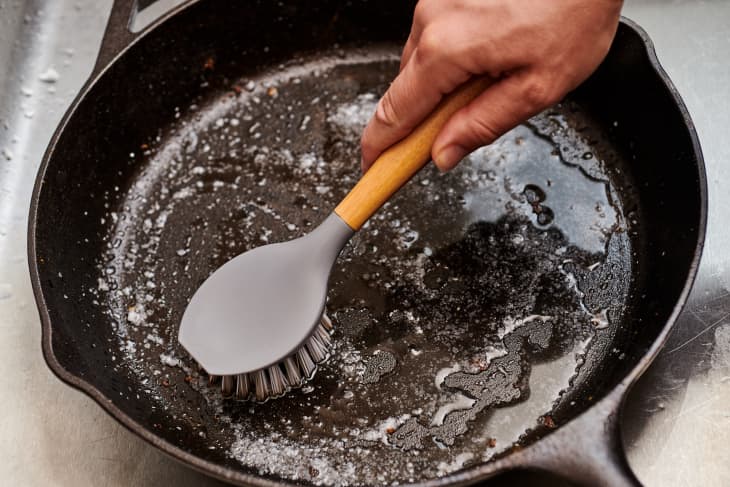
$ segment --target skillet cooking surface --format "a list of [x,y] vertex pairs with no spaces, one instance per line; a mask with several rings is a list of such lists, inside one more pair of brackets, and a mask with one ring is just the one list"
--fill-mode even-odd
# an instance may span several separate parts
[[397,68],[397,47],[386,45],[377,49],[332,51],[261,71],[258,78],[242,78],[174,110],[174,122],[149,136],[124,162],[134,170],[102,196],[109,211],[100,219],[105,249],[96,259],[96,285],[88,289],[105,319],[86,326],[112,328],[111,338],[104,344],[115,365],[104,373],[125,376],[142,385],[136,390],[119,390],[120,394],[150,406],[154,429],[179,435],[200,454],[232,467],[276,478],[331,484],[370,484],[433,478],[491,458],[531,441],[560,424],[563,415],[599,395],[595,365],[622,361],[623,321],[632,284],[631,216],[623,216],[620,170],[609,175],[604,165],[620,169],[624,162],[607,141],[610,135],[571,99],[519,127],[445,176],[429,165],[371,220],[344,250],[332,273],[327,310],[335,324],[335,353],[306,387],[264,405],[225,401],[176,342],[178,322],[193,291],[216,267],[250,248],[303,235],[324,218],[359,177],[359,134]]

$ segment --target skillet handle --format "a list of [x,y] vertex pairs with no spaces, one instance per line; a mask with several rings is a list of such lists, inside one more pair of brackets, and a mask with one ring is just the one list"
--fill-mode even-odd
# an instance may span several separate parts
[[619,419],[619,413],[627,386],[622,383],[606,397],[587,411],[554,433],[533,445],[535,449],[526,462],[526,466],[555,473],[579,485],[587,487],[603,486],[608,487],[641,487],[642,485],[631,469],[627,461],[621,438]]
[[138,0],[114,0],[111,11],[102,40],[101,45],[94,68],[92,72],[92,77],[98,74],[126,47],[138,36],[130,30],[135,15],[138,10]]
[[[144,32],[146,27],[138,32],[133,32],[132,27],[138,13],[144,11],[158,0],[114,0],[94,68],[92,72],[92,78],[99,74],[119,54]],[[193,2],[187,1],[177,5],[174,9],[154,17],[158,19],[163,16],[183,8]]]

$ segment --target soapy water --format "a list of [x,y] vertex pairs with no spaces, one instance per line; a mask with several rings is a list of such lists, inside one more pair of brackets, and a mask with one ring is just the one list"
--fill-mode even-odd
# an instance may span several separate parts
[[[333,355],[306,387],[263,405],[224,400],[176,341],[178,322],[188,298],[211,271],[244,250],[306,234],[329,213],[359,177],[359,135],[398,64],[390,50],[377,60],[354,53],[310,66],[303,64],[277,70],[261,79],[237,81],[244,89],[178,111],[168,133],[150,139],[129,161],[139,163],[139,172],[117,208],[108,215],[107,253],[99,266],[98,302],[115,324],[118,341],[109,350],[121,356],[118,367],[140,377],[140,394],[161,411],[177,400],[191,405],[168,423],[204,439],[210,451],[240,462],[241,469],[275,478],[326,485],[387,484],[434,478],[491,458],[527,439],[571,387],[595,336],[608,332],[620,318],[629,283],[612,285],[609,300],[594,298],[603,290],[594,285],[588,298],[582,285],[607,265],[628,265],[629,248],[618,201],[614,201],[600,154],[567,154],[563,137],[588,145],[575,131],[576,107],[558,107],[513,130],[491,146],[475,152],[450,174],[442,175],[429,166],[385,205],[349,243],[332,271],[327,309],[336,326]],[[610,308],[592,305],[610,300]]]

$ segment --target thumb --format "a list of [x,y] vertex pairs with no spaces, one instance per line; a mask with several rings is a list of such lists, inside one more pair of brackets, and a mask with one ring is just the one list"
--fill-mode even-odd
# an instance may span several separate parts
[[432,149],[432,158],[441,171],[448,171],[458,164],[465,156],[480,147],[491,143],[503,134],[557,101],[543,87],[547,85],[528,73],[516,73],[502,79],[490,86],[487,90],[465,107],[454,114],[442,129],[434,142]]

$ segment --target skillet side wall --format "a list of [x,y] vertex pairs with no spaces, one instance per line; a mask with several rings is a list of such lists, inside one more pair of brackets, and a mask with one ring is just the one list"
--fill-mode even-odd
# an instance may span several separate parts
[[[115,185],[123,193],[135,169],[128,155],[170,122],[176,106],[186,106],[197,94],[229,86],[227,81],[306,52],[342,43],[402,41],[410,25],[412,4],[386,1],[318,2],[316,6],[303,2],[287,2],[284,6],[263,2],[201,2],[175,16],[137,43],[100,78],[79,104],[47,156],[49,162],[38,196],[38,210],[34,228],[39,277],[52,327],[52,352],[61,367],[91,384],[147,431],[156,431],[154,424],[166,424],[166,414],[150,411],[150,405],[133,399],[138,383],[135,377],[112,369],[116,365],[107,346],[114,339],[109,322],[85,291],[97,286],[96,256],[103,254],[101,218],[106,214],[104,191],[110,192],[109,204],[114,207]],[[688,276],[698,238],[701,209],[698,162],[680,110],[649,63],[643,41],[632,29],[623,26],[619,33],[620,51],[615,46],[605,64],[574,96],[607,126],[618,120],[615,144],[637,159],[635,165],[620,168],[627,183],[626,194],[637,192],[635,210],[639,224],[633,247],[638,250],[632,307],[623,329],[625,360],[600,363],[590,369],[591,376],[582,383],[594,401],[619,382],[647,351],[669,317]],[[204,441],[186,431],[163,427],[158,436],[203,458],[241,469],[220,453],[208,450]],[[204,65],[209,58],[216,60],[214,73],[206,72]]]
[[[703,214],[701,154],[695,153],[692,135],[687,129],[688,114],[674,102],[674,96],[652,65],[645,42],[639,33],[622,24],[608,57],[596,72],[572,95],[577,102],[586,108],[600,125],[608,127],[612,145],[624,153],[616,167],[608,168],[619,190],[635,255],[632,289],[624,320],[616,342],[612,345],[627,355],[621,360],[605,360],[589,369],[590,377],[584,380],[593,390],[582,394],[585,400],[592,394],[593,402],[621,381],[644,356],[667,323],[689,278],[701,231]],[[603,391],[599,396],[595,395],[596,390]]]

